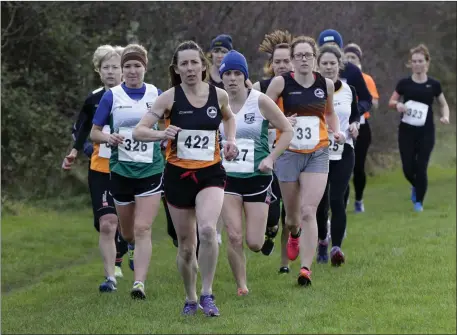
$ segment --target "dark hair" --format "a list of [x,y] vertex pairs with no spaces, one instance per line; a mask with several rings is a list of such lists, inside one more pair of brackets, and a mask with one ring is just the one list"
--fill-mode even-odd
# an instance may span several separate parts
[[319,66],[320,61],[323,54],[328,53],[334,54],[337,59],[339,64],[339,67],[342,71],[344,68],[343,55],[342,51],[338,46],[329,44],[324,44],[324,45],[320,47],[318,51],[317,62],[317,66]]
[[299,44],[304,43],[308,44],[312,47],[314,55],[315,54],[317,54],[317,45],[315,40],[311,37],[302,35],[297,37],[292,40],[291,46],[290,48],[291,58],[293,58],[294,50],[295,52],[295,47]]
[[186,50],[193,50],[198,51],[201,60],[206,69],[202,71],[202,81],[207,81],[207,72],[210,65],[201,48],[196,42],[192,41],[185,41],[178,45],[174,52],[171,63],[169,66],[170,88],[176,86],[182,83],[180,75],[175,72],[175,67],[177,67],[178,61],[178,52]]

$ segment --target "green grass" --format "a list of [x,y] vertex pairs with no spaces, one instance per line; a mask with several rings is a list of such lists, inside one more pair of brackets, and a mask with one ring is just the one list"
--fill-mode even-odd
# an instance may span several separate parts
[[423,213],[414,213],[409,198],[409,186],[399,171],[370,179],[366,192],[366,214],[354,215],[350,204],[348,223],[348,236],[343,246],[348,262],[341,268],[314,264],[313,269],[313,286],[307,290],[296,286],[296,278],[299,264],[295,262],[289,275],[278,275],[279,248],[269,257],[247,252],[250,296],[236,297],[236,288],[226,257],[226,239],[220,253],[214,289],[222,316],[218,318],[205,318],[200,314],[193,318],[180,317],[185,292],[175,264],[176,250],[166,233],[166,223],[162,212],[153,226],[153,257],[146,286],[148,297],[146,301],[132,301],[129,294],[133,276],[127,265],[123,265],[124,275],[115,294],[99,294],[98,287],[102,280],[103,270],[97,246],[98,237],[92,226],[91,210],[79,200],[72,206],[71,202],[57,201],[46,208],[16,203],[9,204],[8,214],[3,213],[2,232],[2,333],[77,333],[81,334],[206,333],[456,333],[456,221],[455,168],[430,168],[430,186]]

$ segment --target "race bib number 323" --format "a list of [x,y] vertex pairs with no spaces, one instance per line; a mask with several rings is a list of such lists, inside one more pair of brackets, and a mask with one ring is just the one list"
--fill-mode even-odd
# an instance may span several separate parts
[[195,130],[191,130],[183,129],[178,133],[177,142],[177,154],[178,158],[183,159],[202,161],[213,161],[215,152],[216,144],[216,131]]
[[404,114],[402,118],[402,122],[415,126],[424,126],[427,116],[429,106],[423,103],[411,100],[410,100],[405,103],[407,110]]

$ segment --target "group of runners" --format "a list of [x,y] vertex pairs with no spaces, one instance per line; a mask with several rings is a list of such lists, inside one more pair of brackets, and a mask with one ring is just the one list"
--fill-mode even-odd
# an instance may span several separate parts
[[[194,41],[184,41],[175,49],[169,68],[170,88],[164,91],[143,80],[148,67],[148,53],[142,45],[130,44],[124,48],[105,45],[98,47],[93,56],[93,66],[104,86],[88,95],[73,130],[74,144],[70,152],[64,159],[62,169],[70,170],[80,151],[90,157],[88,181],[92,202],[95,228],[99,231],[99,243],[106,278],[99,288],[101,292],[117,291],[117,278],[122,277],[122,257],[127,253],[134,280],[131,297],[146,299],[145,284],[152,252],[151,228],[163,203],[165,208],[168,232],[178,250],[177,265],[183,280],[186,296],[182,313],[193,316],[200,307],[206,316],[218,316],[219,312],[212,289],[223,226],[226,230],[228,259],[240,296],[249,294],[243,240],[251,251],[269,255],[273,252],[277,235],[281,227],[281,256],[279,274],[289,273],[289,262],[300,258],[299,285],[310,286],[312,260],[339,266],[345,262],[342,246],[347,224],[346,209],[349,198],[349,185],[352,174],[355,194],[354,209],[356,213],[364,212],[363,195],[366,183],[365,162],[371,139],[370,114],[377,109],[379,96],[373,79],[362,71],[362,49],[356,44],[343,45],[343,38],[336,30],[329,29],[322,32],[316,40],[308,36],[293,37],[289,32],[278,30],[266,35],[258,50],[268,55],[264,79],[252,84],[246,58],[234,49],[231,36],[223,34],[212,40],[208,54]],[[415,211],[422,211],[427,185],[427,166],[435,140],[432,105],[435,99],[440,103],[441,123],[449,124],[449,109],[438,81],[427,76],[431,55],[423,44],[411,49],[408,63],[413,74],[399,81],[388,105],[402,114],[398,136],[404,175],[412,185],[411,198]],[[202,288],[198,294],[196,285],[198,271],[202,278]]]

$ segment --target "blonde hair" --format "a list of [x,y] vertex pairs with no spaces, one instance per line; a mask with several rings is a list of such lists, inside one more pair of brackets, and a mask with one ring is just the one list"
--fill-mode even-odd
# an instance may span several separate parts
[[428,48],[425,46],[426,45],[421,43],[415,47],[411,48],[409,52],[410,53],[408,62],[406,63],[406,67],[411,68],[411,65],[412,55],[415,54],[419,53],[424,55],[424,57],[427,63],[430,63],[431,59],[430,54]]
[[274,75],[272,67],[273,56],[275,51],[278,49],[285,49],[290,50],[290,45],[292,41],[292,35],[286,30],[284,31],[280,30],[276,30],[271,33],[265,35],[263,40],[259,46],[259,51],[269,54],[269,58],[265,64],[263,69],[266,76],[273,77]]
[[112,58],[114,56],[120,56],[116,50],[110,45],[100,45],[95,51],[93,55],[92,64],[93,62],[94,70],[95,72],[99,73],[101,66],[102,63],[107,60]]
[[123,50],[124,52],[125,47],[119,46],[114,46],[114,50],[120,55],[118,56],[122,56]]

